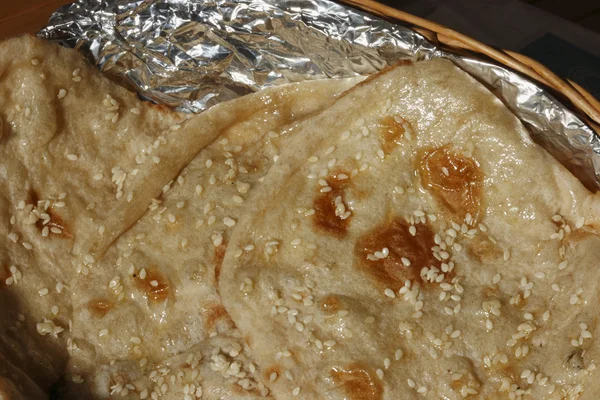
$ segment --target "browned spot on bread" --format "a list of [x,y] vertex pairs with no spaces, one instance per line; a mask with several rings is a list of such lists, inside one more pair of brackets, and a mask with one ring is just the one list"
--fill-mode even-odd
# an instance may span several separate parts
[[275,365],[268,366],[265,370],[263,375],[264,379],[267,383],[270,382],[270,377],[272,373],[276,373],[277,375],[277,379],[280,377],[281,373],[281,366],[277,364],[273,364]]
[[481,232],[468,242],[466,248],[469,255],[481,263],[491,263],[503,258],[503,251],[499,248],[490,240],[488,236]]
[[205,319],[208,329],[211,330],[215,327],[216,324],[219,320],[224,319],[231,321],[231,320],[227,312],[223,306],[219,304],[209,306],[209,307],[204,310]]
[[499,368],[502,374],[503,375],[507,377],[512,381],[514,381],[518,379],[520,374],[518,374],[513,365],[509,362],[508,364],[501,364],[503,363],[496,364],[500,366]]
[[[38,219],[35,225],[41,232],[45,226],[50,229],[55,228],[61,229],[61,233],[51,233],[50,237],[72,238],[73,237],[70,231],[66,226],[63,220],[53,208],[54,207],[50,207],[44,211],[50,218],[48,222],[44,224],[44,220]],[[35,208],[38,204],[39,200],[39,195],[36,190],[30,189],[27,203],[32,204]]]
[[343,201],[343,192],[350,184],[349,179],[337,180],[337,174],[326,179],[328,185],[332,190],[324,193],[320,192],[320,186],[317,190],[317,195],[313,202],[313,206],[315,211],[312,220],[316,227],[328,234],[341,238],[347,234],[348,227],[352,214],[349,218],[343,219],[336,215],[336,206],[335,201],[338,196],[341,196]]
[[[434,257],[432,249],[435,245],[434,234],[428,225],[416,225],[416,236],[411,235],[408,222],[403,217],[395,217],[371,230],[359,238],[355,245],[358,266],[386,288],[390,288],[396,291],[403,286],[406,279],[412,280],[420,279],[420,272],[423,267],[430,267],[434,266],[439,269],[442,263]],[[386,258],[375,260],[370,260],[366,257],[385,248],[389,249],[389,254]],[[446,273],[444,281],[451,280],[453,273]],[[411,262],[408,267],[402,262],[402,258],[406,258]]]
[[7,286],[6,283],[6,279],[12,275],[11,273],[8,265],[3,265],[2,269],[1,267],[0,270],[0,288]]
[[91,300],[88,304],[88,308],[90,312],[93,316],[97,318],[101,318],[109,312],[112,307],[112,302],[107,299],[102,298],[98,299]]
[[214,253],[215,276],[216,283],[217,282],[218,282],[224,257],[227,247],[227,243],[222,243],[217,247],[215,248]]
[[146,268],[146,276],[144,280],[138,277],[135,279],[138,289],[144,293],[149,301],[156,302],[163,302],[167,300],[170,294],[171,287],[168,278],[163,275],[157,268],[154,267],[150,268]]
[[371,368],[357,363],[353,363],[343,367],[333,367],[330,373],[335,383],[343,387],[345,392],[351,400],[375,400],[383,398],[383,388],[380,381]]
[[483,175],[477,163],[472,159],[450,150],[449,145],[425,151],[419,161],[417,168],[421,177],[423,184],[452,215],[462,221],[469,212],[476,222],[482,209],[483,181]]
[[323,311],[330,312],[336,312],[340,310],[341,309],[341,305],[340,301],[338,297],[334,295],[329,295],[323,299],[320,305],[320,307]]
[[[163,104],[159,104],[147,101],[145,101],[144,104],[145,105],[152,109],[153,109],[159,113],[163,114],[167,114],[171,116],[173,116],[173,110],[170,106]],[[182,120],[184,118],[179,117],[178,120]]]
[[382,128],[379,132],[380,141],[382,145],[382,149],[385,155],[391,154],[394,150],[400,143],[401,140],[405,133],[405,129],[402,124],[402,122],[409,122],[401,120],[400,122],[396,120],[397,118],[393,116],[386,116],[381,122]]

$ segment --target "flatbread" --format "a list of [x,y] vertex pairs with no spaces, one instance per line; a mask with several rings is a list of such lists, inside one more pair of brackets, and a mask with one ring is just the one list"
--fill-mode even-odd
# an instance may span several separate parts
[[[307,82],[269,89],[246,98],[211,108],[207,115],[238,111],[238,117],[227,124],[216,141],[200,152],[180,174],[165,185],[162,195],[152,203],[148,212],[119,238],[93,267],[89,275],[73,283],[73,342],[77,347],[73,352],[68,375],[81,377],[92,384],[93,395],[101,398],[116,394],[137,397],[146,390],[149,396],[154,391],[168,398],[182,398],[187,384],[201,387],[206,398],[261,396],[268,393],[248,352],[244,343],[221,304],[216,282],[231,230],[246,208],[246,200],[257,187],[294,133],[293,122],[320,111],[333,101],[334,96],[352,87],[357,79]],[[254,113],[244,116],[245,107],[251,107]],[[167,383],[167,388],[162,390],[162,382],[155,388],[159,379]],[[197,125],[198,116],[187,125]],[[199,362],[192,367],[188,357]],[[159,372],[166,368],[170,371],[165,374]],[[199,350],[203,357],[195,356]],[[196,368],[201,373],[193,375]]]
[[0,375],[5,370],[16,369],[26,374],[39,388],[29,382],[13,382],[15,387],[22,389],[25,397],[36,398],[40,391],[46,392],[63,371],[68,355],[66,348],[67,335],[59,332],[67,329],[71,315],[69,282],[76,271],[70,256],[72,249],[81,245],[91,233],[97,231],[96,221],[105,219],[119,201],[112,168],[133,168],[135,155],[152,144],[163,130],[183,121],[183,116],[166,108],[140,101],[136,95],[111,82],[84,61],[78,53],[30,36],[23,36],[0,43],[0,50],[0,236],[0,299],[2,318],[0,322],[0,352],[8,368],[0,368]]
[[324,112],[303,122],[252,200],[251,209],[236,225],[225,256],[219,285],[225,308],[246,339],[275,398],[340,399],[484,398],[595,399],[600,392],[598,327],[600,271],[596,265],[600,252],[598,221],[600,202],[560,164],[531,140],[525,128],[494,95],[447,60],[438,59],[395,67],[357,86]]
[[[0,241],[0,294],[3,306],[0,315],[0,395],[7,397],[43,398],[50,390],[56,398],[106,398],[118,393],[122,397],[156,396],[178,398],[203,392],[206,398],[253,397],[268,393],[251,375],[256,368],[250,365],[249,352],[221,306],[214,275],[228,239],[228,218],[236,218],[244,207],[233,194],[243,199],[267,171],[294,128],[290,124],[328,106],[335,95],[353,86],[356,80],[309,82],[275,88],[220,105],[192,118],[140,101],[134,94],[109,81],[74,52],[28,35],[0,43],[0,160]],[[223,244],[215,254],[215,231],[221,232]],[[146,267],[147,280],[132,278]],[[183,384],[183,372],[186,367],[192,384]],[[236,361],[248,372],[245,381]],[[217,208],[205,212],[207,201]],[[205,213],[205,226],[196,223]],[[214,143],[191,164],[199,152]],[[200,194],[198,184],[206,189]]]

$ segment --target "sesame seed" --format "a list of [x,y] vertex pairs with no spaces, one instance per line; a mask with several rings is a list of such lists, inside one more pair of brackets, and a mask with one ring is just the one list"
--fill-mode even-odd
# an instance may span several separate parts
[[379,379],[383,379],[384,374],[383,371],[384,370],[378,369],[376,370],[376,374]]
[[60,89],[58,92],[57,97],[58,99],[62,99],[63,98],[67,95],[67,91],[64,89]]
[[69,160],[74,161],[78,160],[78,156],[74,154],[67,154],[66,156]]
[[105,329],[101,329],[98,333],[99,336],[102,337],[108,335],[109,332],[108,329],[104,328]]
[[412,224],[409,228],[409,233],[413,236],[417,235],[416,234],[416,227],[413,225]]
[[150,280],[150,285],[153,287],[157,287],[158,285],[158,281],[156,280],[152,280],[151,282]]
[[387,288],[384,290],[384,294],[388,297],[391,298],[395,298],[396,296],[393,290],[389,288]]
[[294,396],[298,396],[300,392],[301,388],[300,390],[300,387],[297,387],[293,389],[292,394]]
[[563,262],[559,263],[558,268],[559,270],[563,270],[567,268],[568,262],[566,261],[561,261]]
[[504,252],[503,257],[504,261],[508,261],[510,259],[511,255],[510,249],[509,251],[507,248]]
[[401,349],[397,349],[395,353],[395,360],[400,360],[403,356],[403,351]]
[[231,227],[235,226],[236,222],[235,220],[229,217],[225,217],[223,220],[223,222],[226,226]]
[[40,63],[38,59],[34,58],[32,59],[31,60],[31,64],[36,66],[40,64],[38,63]]
[[387,370],[389,368],[391,364],[391,360],[389,358],[385,358],[384,361],[384,366]]

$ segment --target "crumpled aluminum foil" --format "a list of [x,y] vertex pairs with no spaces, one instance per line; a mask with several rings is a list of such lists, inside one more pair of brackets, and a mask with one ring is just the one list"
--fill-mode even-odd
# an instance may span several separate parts
[[200,112],[215,104],[267,87],[301,80],[364,75],[376,72],[402,59],[419,60],[445,56],[490,88],[527,126],[535,139],[594,191],[600,188],[600,139],[582,120],[539,85],[501,66],[482,60],[450,53],[438,48],[414,31],[342,5],[326,0],[81,0],[56,11],[38,35],[79,50],[100,69],[140,93],[142,97],[187,111]]

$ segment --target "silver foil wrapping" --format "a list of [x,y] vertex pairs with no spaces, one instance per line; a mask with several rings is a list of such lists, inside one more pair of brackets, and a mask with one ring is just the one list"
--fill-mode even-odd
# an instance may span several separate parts
[[542,87],[503,67],[483,60],[452,54],[436,47],[414,31],[328,0],[81,0],[57,10],[39,35],[77,49],[101,70],[135,90],[144,98],[192,112],[200,112],[217,103],[274,85],[303,80],[364,75],[376,72],[402,59],[420,60],[435,57],[446,57],[490,88],[528,127],[534,139],[570,169],[591,189],[600,189],[600,140],[583,121]]

